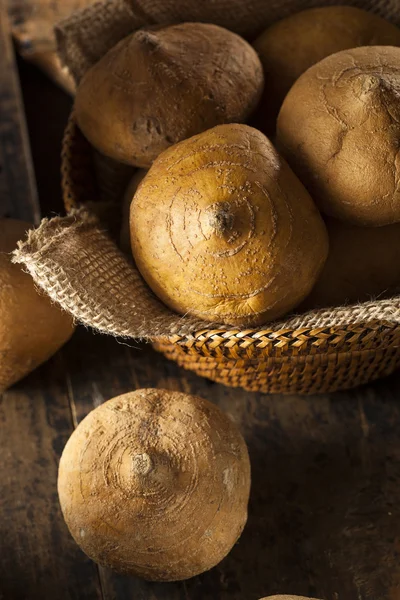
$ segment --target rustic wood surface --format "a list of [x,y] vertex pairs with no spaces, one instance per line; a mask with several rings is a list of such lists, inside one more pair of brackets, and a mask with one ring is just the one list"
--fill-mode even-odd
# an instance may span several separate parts
[[10,25],[19,54],[42,69],[49,77],[69,93],[74,94],[75,85],[67,70],[62,67],[57,55],[54,31],[54,25],[74,12],[87,6],[96,0],[7,0]]
[[33,171],[28,138],[15,59],[6,8],[7,0],[0,0],[0,217],[7,216],[13,216],[24,220],[37,222],[39,218],[39,208]]
[[[358,390],[311,398],[260,395],[227,388],[185,372],[147,346],[119,341],[80,329],[60,353],[0,398],[0,600],[255,600],[269,594],[290,593],[332,600],[400,600],[400,379],[399,374]],[[111,573],[90,562],[71,540],[59,510],[56,491],[57,461],[71,429],[95,406],[116,395],[145,386],[182,390],[208,398],[232,415],[248,441],[253,478],[248,525],[234,550],[216,569],[186,582],[174,584],[153,584]],[[31,67],[21,64],[21,74],[43,214],[60,210],[58,146],[70,102]],[[40,97],[41,107],[34,107]]]

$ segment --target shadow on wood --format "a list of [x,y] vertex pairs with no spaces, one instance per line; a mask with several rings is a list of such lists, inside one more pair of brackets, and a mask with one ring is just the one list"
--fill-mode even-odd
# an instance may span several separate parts
[[57,473],[59,457],[72,429],[72,425],[61,355],[59,354],[0,397],[1,492],[0,497],[0,600],[39,600],[54,598],[69,600],[97,600],[101,599],[97,568],[78,548],[70,536],[62,517],[57,495]]
[[246,437],[251,458],[253,479],[248,524],[240,540],[231,553],[216,569],[184,583],[157,585],[115,575],[101,568],[104,598],[141,598],[197,600],[216,599],[251,600],[274,593],[294,593],[333,600],[400,600],[400,577],[397,558],[400,524],[397,507],[400,495],[400,447],[399,442],[400,424],[397,398],[400,388],[399,376],[350,392],[309,398],[260,395],[224,387],[183,371],[147,346],[131,349],[105,336],[96,336],[96,344],[87,332],[81,330],[67,348],[66,357],[73,410],[77,423],[96,405],[114,396],[139,387],[161,387],[181,390],[206,397],[232,415]]

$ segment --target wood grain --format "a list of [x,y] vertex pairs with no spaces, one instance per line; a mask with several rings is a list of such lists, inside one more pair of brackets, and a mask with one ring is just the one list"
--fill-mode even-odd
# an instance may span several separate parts
[[7,0],[9,16],[11,23],[13,34],[17,42],[19,51],[28,59],[32,59],[36,55],[42,52],[56,50],[56,43],[53,29],[54,25],[74,12],[87,6],[93,3],[96,0]]
[[147,346],[131,348],[103,336],[97,336],[96,342],[85,332],[78,332],[74,342],[67,348],[66,359],[74,418],[77,423],[94,407],[112,397],[139,387],[156,387],[186,391],[208,398],[230,414],[245,435],[250,451],[253,481],[248,524],[240,541],[220,566],[205,574],[184,583],[157,585],[119,576],[101,568],[104,599],[109,600],[147,599],[158,600],[253,600],[269,594],[290,593],[332,600],[400,600],[400,570],[398,559],[400,536],[399,502],[400,494],[400,410],[397,399],[400,391],[400,381],[398,376],[355,391],[309,398],[260,395],[224,387],[183,371]]
[[[0,600],[45,600],[49,599],[72,600],[101,600],[102,596],[97,567],[81,552],[71,538],[65,525],[59,507],[56,487],[58,460],[64,445],[73,428],[66,383],[65,369],[61,353],[1,397],[0,399]],[[25,124],[14,61],[4,19],[3,4],[0,4],[1,29],[0,34],[0,161],[3,170],[0,174],[0,215],[8,214],[33,221],[38,214],[34,181],[26,137]],[[36,111],[32,117],[37,124],[42,124],[41,130],[35,129],[42,143],[37,143],[37,165],[52,152],[58,158],[62,125],[57,129],[55,113],[46,109],[46,86],[35,97]],[[49,173],[49,161],[41,163],[44,174],[41,189],[45,205],[56,209],[56,189],[59,196],[59,174],[57,168]],[[60,115],[59,124],[65,122],[67,111]],[[27,88],[27,102],[33,97]],[[40,151],[46,145],[47,151]]]
[[40,215],[28,138],[20,89],[6,8],[6,0],[0,0],[0,143],[0,217],[8,216],[28,221],[38,222]]
[[80,551],[70,536],[63,520],[59,506],[56,485],[59,456],[72,429],[72,422],[68,399],[62,358],[60,354],[0,398],[0,445],[1,451],[0,474],[1,487],[0,500],[0,600],[40,600],[56,598],[62,600],[101,600],[101,590],[96,566]]

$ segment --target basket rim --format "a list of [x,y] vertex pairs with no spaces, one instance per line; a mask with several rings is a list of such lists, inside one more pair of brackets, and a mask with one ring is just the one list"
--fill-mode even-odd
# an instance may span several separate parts
[[[238,359],[242,358],[251,359],[251,354],[270,356],[284,355],[291,356],[326,354],[328,350],[333,354],[340,352],[367,348],[376,349],[400,345],[400,296],[395,296],[397,316],[390,309],[381,317],[367,315],[362,319],[343,322],[339,324],[315,323],[311,320],[309,325],[296,325],[296,316],[291,315],[285,320],[252,328],[232,326],[217,328],[204,322],[204,327],[191,333],[182,335],[155,336],[151,339],[156,342],[178,345],[189,351],[201,352],[205,356]],[[91,153],[92,147],[78,127],[73,108],[64,131],[62,146],[61,184],[63,201],[67,213],[84,205],[88,200],[96,201],[96,186]],[[348,311],[369,306],[369,301],[359,304],[307,312],[297,318],[304,320],[308,314],[327,313],[342,310]],[[79,144],[83,151],[75,154],[72,150]],[[391,299],[377,301],[388,305]],[[81,157],[85,157],[82,165]]]

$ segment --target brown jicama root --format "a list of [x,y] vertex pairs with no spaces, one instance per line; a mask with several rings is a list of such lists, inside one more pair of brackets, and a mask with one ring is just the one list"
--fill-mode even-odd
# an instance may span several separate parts
[[268,134],[275,132],[276,120],[281,104],[293,84],[307,69],[324,58],[339,51],[360,46],[382,45],[393,46],[400,46],[400,29],[378,16],[359,8],[348,6],[325,6],[302,11],[285,18],[268,28],[254,43],[264,68],[265,78],[265,90],[253,122],[256,127]]
[[326,220],[329,237],[329,254],[321,273],[313,289],[300,308],[306,310],[317,308],[340,306],[351,303],[364,302],[381,296],[386,297],[400,292],[400,268],[399,264],[400,248],[400,223],[381,227],[359,227],[333,219]]
[[130,230],[129,216],[130,214],[130,206],[133,198],[139,185],[148,171],[144,169],[139,169],[133,176],[127,188],[126,189],[122,199],[122,223],[120,235],[120,248],[127,254],[131,255]]
[[225,557],[240,536],[246,522],[250,483],[250,467],[246,444],[233,422],[216,406],[200,398],[181,393],[164,390],[143,389],[117,397],[96,408],[81,422],[67,443],[60,461],[58,484],[59,497],[65,520],[76,542],[95,561],[121,572],[139,576],[149,580],[170,581],[189,578],[213,567]]
[[255,50],[238,35],[215,25],[200,23],[186,23],[177,25],[140,30],[122,40],[86,73],[78,88],[76,98],[76,117],[81,130],[98,151],[118,161],[140,167],[148,167],[163,150],[175,143],[220,123],[245,121],[257,104],[263,88],[263,73],[261,64]]
[[373,227],[387,225],[400,221],[399,155],[400,139],[400,47],[372,46],[348,50],[329,56],[306,71],[296,82],[286,97],[279,114],[277,126],[277,144],[318,205],[326,214],[357,225]]
[[132,251],[138,268],[151,288],[166,305],[180,313],[188,313],[210,321],[239,325],[260,324],[286,313],[309,293],[317,278],[327,255],[328,248],[327,233],[321,217],[308,193],[266,137],[258,131],[245,125],[221,125],[170,148],[157,159],[138,189],[132,202],[130,218]]
[[25,237],[27,230],[32,228],[32,224],[10,219],[0,219],[0,392],[19,380],[53,355],[71,336],[74,330],[72,318],[52,303],[48,297],[38,293],[30,276],[22,270],[19,265],[12,264],[10,253],[16,249],[17,242]]

